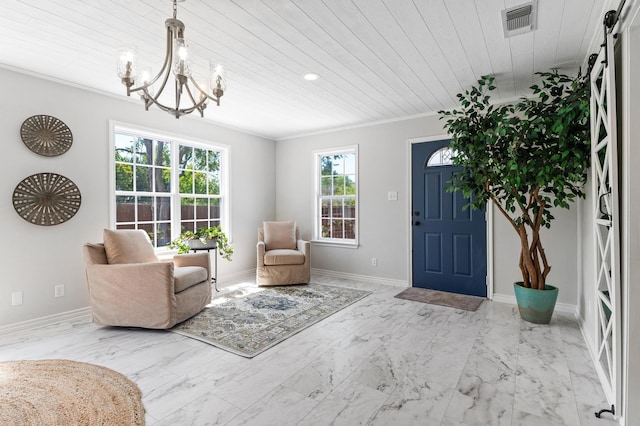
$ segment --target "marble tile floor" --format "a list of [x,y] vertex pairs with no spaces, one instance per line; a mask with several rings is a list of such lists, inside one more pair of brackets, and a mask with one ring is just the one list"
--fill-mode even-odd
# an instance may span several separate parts
[[607,406],[594,368],[575,318],[568,314],[556,314],[548,327],[522,322],[514,306],[487,301],[474,313],[393,298],[402,288],[317,276],[313,282],[372,290],[373,294],[303,331],[252,359],[247,359],[172,332],[99,327],[86,320],[71,321],[0,337],[0,360],[63,358],[103,365],[125,374],[142,388],[147,424],[153,426],[178,425],[432,425],[455,426],[490,425],[617,425],[612,419],[595,419],[594,412]]

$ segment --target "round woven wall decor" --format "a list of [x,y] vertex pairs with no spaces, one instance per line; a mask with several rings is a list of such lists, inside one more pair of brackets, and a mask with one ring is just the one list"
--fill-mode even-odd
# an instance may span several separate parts
[[21,181],[16,187],[13,193],[13,206],[17,213],[25,220],[36,225],[47,226],[60,224],[69,220],[76,214],[81,204],[81,194],[74,182],[64,176],[54,173],[39,173],[30,176]]
[[60,155],[66,152],[71,147],[73,140],[71,131],[65,123],[54,117],[46,115],[35,115],[26,119],[23,123],[20,131],[23,142],[30,150],[40,155],[51,157]]

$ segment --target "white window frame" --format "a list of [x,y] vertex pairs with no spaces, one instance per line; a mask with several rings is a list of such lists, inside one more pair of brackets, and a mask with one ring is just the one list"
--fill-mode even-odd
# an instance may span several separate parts
[[[318,245],[353,248],[359,247],[359,153],[358,144],[354,145],[330,148],[314,151],[312,156],[314,176],[314,187],[313,191],[314,197],[313,224],[313,233],[312,244]],[[355,235],[355,239],[350,239],[328,238],[322,237],[321,226],[321,201],[322,197],[321,192],[321,169],[320,158],[325,156],[345,154],[343,153],[351,153],[355,154],[355,184],[356,188],[355,199],[355,222],[354,227]]]
[[[166,193],[171,199],[171,240],[177,238],[181,231],[181,221],[180,214],[181,198],[186,194],[180,194],[179,190],[178,149],[179,145],[183,145],[220,152],[220,193],[218,197],[221,201],[220,224],[230,241],[232,241],[231,229],[229,163],[230,165],[230,148],[226,145],[177,135],[146,128],[134,126],[114,121],[110,121],[109,156],[109,206],[110,210],[109,219],[111,229],[116,229],[116,207],[115,145],[116,134],[127,134],[137,137],[142,137],[171,143],[171,171],[170,192]],[[174,251],[166,246],[154,248],[159,253]],[[142,197],[148,194],[142,192]]]

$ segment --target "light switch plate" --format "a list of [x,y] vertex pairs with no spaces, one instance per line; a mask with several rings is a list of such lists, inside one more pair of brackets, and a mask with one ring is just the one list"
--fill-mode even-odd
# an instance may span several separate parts
[[23,301],[23,293],[21,292],[14,292],[11,294],[12,298],[12,306],[15,306],[22,305]]

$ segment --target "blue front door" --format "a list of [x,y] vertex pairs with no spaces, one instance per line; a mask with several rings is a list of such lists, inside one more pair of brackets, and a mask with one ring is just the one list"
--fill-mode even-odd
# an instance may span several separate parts
[[412,144],[412,207],[413,251],[412,255],[413,275],[413,286],[455,293],[487,297],[486,283],[487,262],[486,257],[486,231],[485,210],[462,209],[470,201],[458,191],[453,193],[446,191],[447,181],[461,168],[448,164],[448,148],[449,140]]

